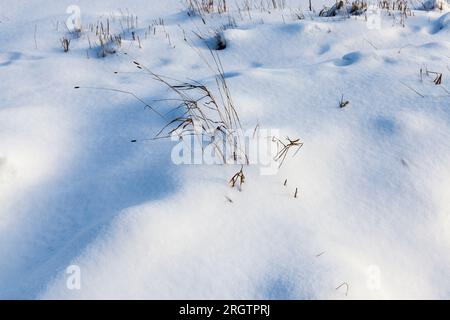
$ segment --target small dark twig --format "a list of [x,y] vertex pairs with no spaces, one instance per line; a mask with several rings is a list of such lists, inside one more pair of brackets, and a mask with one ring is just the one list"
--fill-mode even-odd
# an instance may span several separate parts
[[316,257],[318,257],[322,256],[325,252],[324,250],[323,252],[321,252],[318,254],[316,254]]
[[65,38],[65,37],[60,40],[61,42],[61,44],[63,48],[64,52],[68,52],[69,51],[70,43],[70,39],[66,39],[68,38]]
[[441,85],[442,83],[442,73],[441,73],[437,75],[433,82],[437,85]]
[[347,100],[344,101],[344,97],[343,93],[340,101],[339,106],[341,108],[347,107],[345,106],[349,105],[350,102]]
[[242,190],[242,186],[245,181],[245,176],[243,172],[243,166],[241,166],[241,169],[231,178],[229,182],[232,188],[238,185],[238,190],[240,191]]
[[425,96],[410,86],[405,83],[401,81],[400,82],[400,83],[409,89],[414,92],[418,95],[423,98],[425,98]]
[[348,295],[349,287],[349,286],[347,282],[345,282],[343,283],[337,287],[335,289],[337,290],[344,286],[346,287],[345,297],[346,296]]
[[101,90],[115,92],[126,94],[130,95],[131,96],[141,103],[147,108],[148,108],[159,116],[163,119],[166,120],[166,119],[163,115],[150,105],[147,103],[142,99],[132,92],[113,88],[97,87],[90,87],[86,86],[86,87],[79,86],[75,86],[74,89],[86,89]]

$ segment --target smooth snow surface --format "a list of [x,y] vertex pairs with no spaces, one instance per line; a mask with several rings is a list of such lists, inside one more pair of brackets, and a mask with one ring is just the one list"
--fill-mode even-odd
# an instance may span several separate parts
[[[52,299],[105,298],[128,298],[183,299],[187,298],[332,299],[450,298],[450,12],[414,10],[402,25],[398,11],[394,17],[383,11],[379,16],[381,28],[369,27],[364,16],[322,18],[317,15],[325,1],[312,1],[316,12],[308,12],[308,1],[287,1],[287,9],[239,11],[232,7],[229,14],[206,16],[206,26],[198,16],[188,16],[181,0],[22,1],[0,0],[0,298]],[[167,123],[128,94],[94,89],[77,89],[73,86],[115,88],[132,92],[149,102],[168,97],[168,89],[135,68],[134,59],[159,74],[182,80],[193,79],[215,88],[214,75],[201,58],[209,58],[208,47],[196,35],[209,39],[232,20],[222,33],[228,47],[218,52],[244,128],[278,128],[284,136],[301,138],[305,145],[294,158],[289,155],[277,175],[262,176],[257,166],[244,167],[246,179],[242,192],[229,187],[228,181],[240,166],[173,165],[170,156],[174,143],[169,140],[141,141],[152,137]],[[96,34],[87,32],[70,42],[70,51],[64,54],[59,40],[66,35],[67,7],[73,3],[80,7],[83,28],[124,12],[138,16],[137,32],[142,46],[125,36],[117,53],[101,58],[89,44]],[[71,290],[66,286],[68,265],[81,267],[81,290]],[[164,113],[176,106],[167,101],[153,104]],[[425,71],[442,72],[442,85],[433,84],[436,75]],[[338,108],[342,96],[350,102],[345,108]],[[305,19],[295,18],[302,11]]]

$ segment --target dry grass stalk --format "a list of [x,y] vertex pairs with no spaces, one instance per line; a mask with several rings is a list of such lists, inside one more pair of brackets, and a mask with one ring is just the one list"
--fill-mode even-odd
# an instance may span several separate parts
[[[426,68],[426,65],[425,68],[425,72],[426,76],[434,75],[434,79],[432,80],[435,85],[442,85],[443,73],[439,72],[431,71]],[[420,72],[421,83],[423,80],[423,70],[421,67]]]
[[62,47],[64,51],[64,52],[68,52],[69,51],[70,43],[70,39],[69,39],[65,37],[60,40],[61,42]]
[[281,167],[288,153],[291,148],[296,148],[296,150],[293,156],[294,156],[303,145],[303,143],[299,140],[301,139],[294,139],[292,140],[288,137],[286,137],[287,142],[284,142],[279,139],[275,137],[273,137],[272,141],[277,143],[277,153],[274,158],[275,161],[280,161],[279,167]]
[[319,12],[319,16],[326,17],[333,17],[339,15],[348,15],[346,16],[355,15],[353,16],[361,15],[367,11],[368,5],[366,1],[362,0],[355,0],[349,4],[345,1],[341,0],[336,2],[331,8],[325,7]]
[[221,14],[227,12],[228,10],[227,4],[226,0],[187,0],[186,3],[188,10],[188,14],[196,14],[202,17],[204,24],[205,22],[203,16],[207,14],[217,13]]
[[232,188],[236,186],[240,192],[242,190],[242,186],[245,181],[245,176],[243,172],[243,166],[241,166],[241,169],[236,173],[233,176],[230,180],[229,183]]
[[349,288],[349,284],[346,282],[343,283],[337,287],[336,286],[335,290],[339,290],[341,287],[345,287],[346,288],[345,295],[346,297],[348,294]]
[[182,82],[155,74],[150,70],[135,60],[134,63],[137,68],[146,72],[152,76],[155,80],[160,82],[170,89],[177,97],[172,99],[163,99],[166,101],[172,101],[179,104],[169,112],[179,112],[180,114],[171,120],[156,134],[155,139],[162,138],[169,138],[175,134],[181,139],[186,136],[206,136],[210,139],[209,143],[212,144],[217,154],[221,157],[224,164],[230,163],[222,149],[224,145],[231,151],[232,161],[248,164],[248,158],[242,145],[242,127],[226,81],[222,65],[218,57],[211,51],[215,63],[217,75],[215,80],[219,97],[218,99],[210,88],[196,81]]
[[433,74],[435,75],[435,79],[433,81],[434,84],[437,85],[441,85],[442,83],[442,78],[443,74],[438,72],[428,71],[426,72],[429,74]]
[[343,108],[350,104],[351,103],[347,100],[344,100],[344,94],[343,96],[342,94],[341,99],[339,103],[339,107],[342,108]]

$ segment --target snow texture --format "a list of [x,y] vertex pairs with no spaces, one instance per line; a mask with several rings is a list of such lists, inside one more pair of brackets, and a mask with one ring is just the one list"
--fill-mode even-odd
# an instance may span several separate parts
[[[206,25],[198,15],[189,15],[181,0],[26,1],[0,0],[0,298],[5,299],[131,299],[214,299],[337,299],[450,298],[450,12],[413,10],[403,24],[399,11],[390,14],[378,8],[358,16],[318,17],[320,9],[333,3],[313,0],[314,12],[308,10],[308,1],[287,1],[285,9],[239,11],[231,5],[228,13],[206,15]],[[113,88],[130,91],[148,102],[168,98],[168,89],[138,70],[132,61],[136,60],[158,74],[182,80],[193,79],[214,88],[214,75],[200,56],[209,57],[208,46],[196,34],[212,41],[218,30],[227,47],[218,51],[237,111],[245,128],[278,128],[284,136],[300,138],[305,144],[295,157],[289,155],[277,175],[263,176],[256,165],[243,168],[247,179],[241,191],[229,187],[228,181],[240,166],[173,165],[170,157],[174,141],[163,140],[142,141],[153,136],[167,123],[128,94],[95,89],[77,89],[73,86]],[[120,17],[138,15],[138,24],[133,30],[140,40],[132,40],[131,29],[125,32],[116,53],[101,57],[88,26],[116,15],[110,26],[119,30]],[[72,37],[64,25],[68,5],[80,6],[83,31],[79,37]],[[81,267],[81,289],[68,289],[66,269],[70,264]],[[167,101],[154,104],[163,114],[175,106]],[[70,52],[63,52],[59,39],[71,36]],[[434,72],[442,73],[442,83],[436,86]],[[350,103],[344,108],[338,108],[342,96]]]

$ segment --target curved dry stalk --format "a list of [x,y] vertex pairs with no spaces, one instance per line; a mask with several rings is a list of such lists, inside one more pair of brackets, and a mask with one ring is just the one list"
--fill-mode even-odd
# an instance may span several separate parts
[[[218,56],[211,52],[217,68],[216,83],[220,99],[218,100],[211,90],[206,85],[194,80],[190,80],[183,82],[156,74],[146,67],[137,61],[133,61],[137,68],[147,73],[155,80],[161,83],[170,89],[179,98],[171,99],[160,99],[166,101],[176,101],[181,103],[167,113],[168,114],[177,110],[182,110],[182,115],[176,117],[171,120],[156,134],[155,138],[167,138],[174,134],[180,137],[196,135],[200,136],[199,129],[210,139],[210,143],[214,145],[215,149],[222,157],[224,163],[227,163],[224,153],[220,149],[220,142],[223,142],[232,150],[233,160],[236,161],[240,158],[244,160],[248,163],[248,158],[244,151],[246,147],[241,147],[241,138],[240,133],[242,129],[224,74],[223,67]],[[223,137],[217,137],[217,133],[221,133]]]
[[130,95],[143,104],[143,105],[151,110],[165,120],[167,119],[159,112],[157,110],[142,99],[132,92],[119,89],[102,87],[79,86],[75,86],[74,89],[87,89],[100,90],[109,91],[127,94]]
[[345,286],[346,290],[345,292],[345,296],[349,295],[348,294],[349,288],[349,284],[347,282],[343,282],[343,283],[339,285],[339,286],[335,288],[335,290],[339,290],[340,288]]
[[241,168],[238,172],[233,175],[229,182],[229,183],[232,188],[236,186],[240,192],[242,190],[242,186],[245,181],[245,176],[243,172],[243,166],[241,166]]
[[[303,142],[300,141],[300,139],[294,139],[292,140],[288,137],[286,137],[287,142],[286,143],[275,137],[273,137],[272,140],[273,142],[277,143],[277,153],[274,158],[275,161],[280,161],[279,168],[281,167],[290,149],[294,147],[296,148],[296,150],[293,155],[294,156],[296,155],[299,150],[303,145]],[[281,149],[280,147],[281,144]]]

